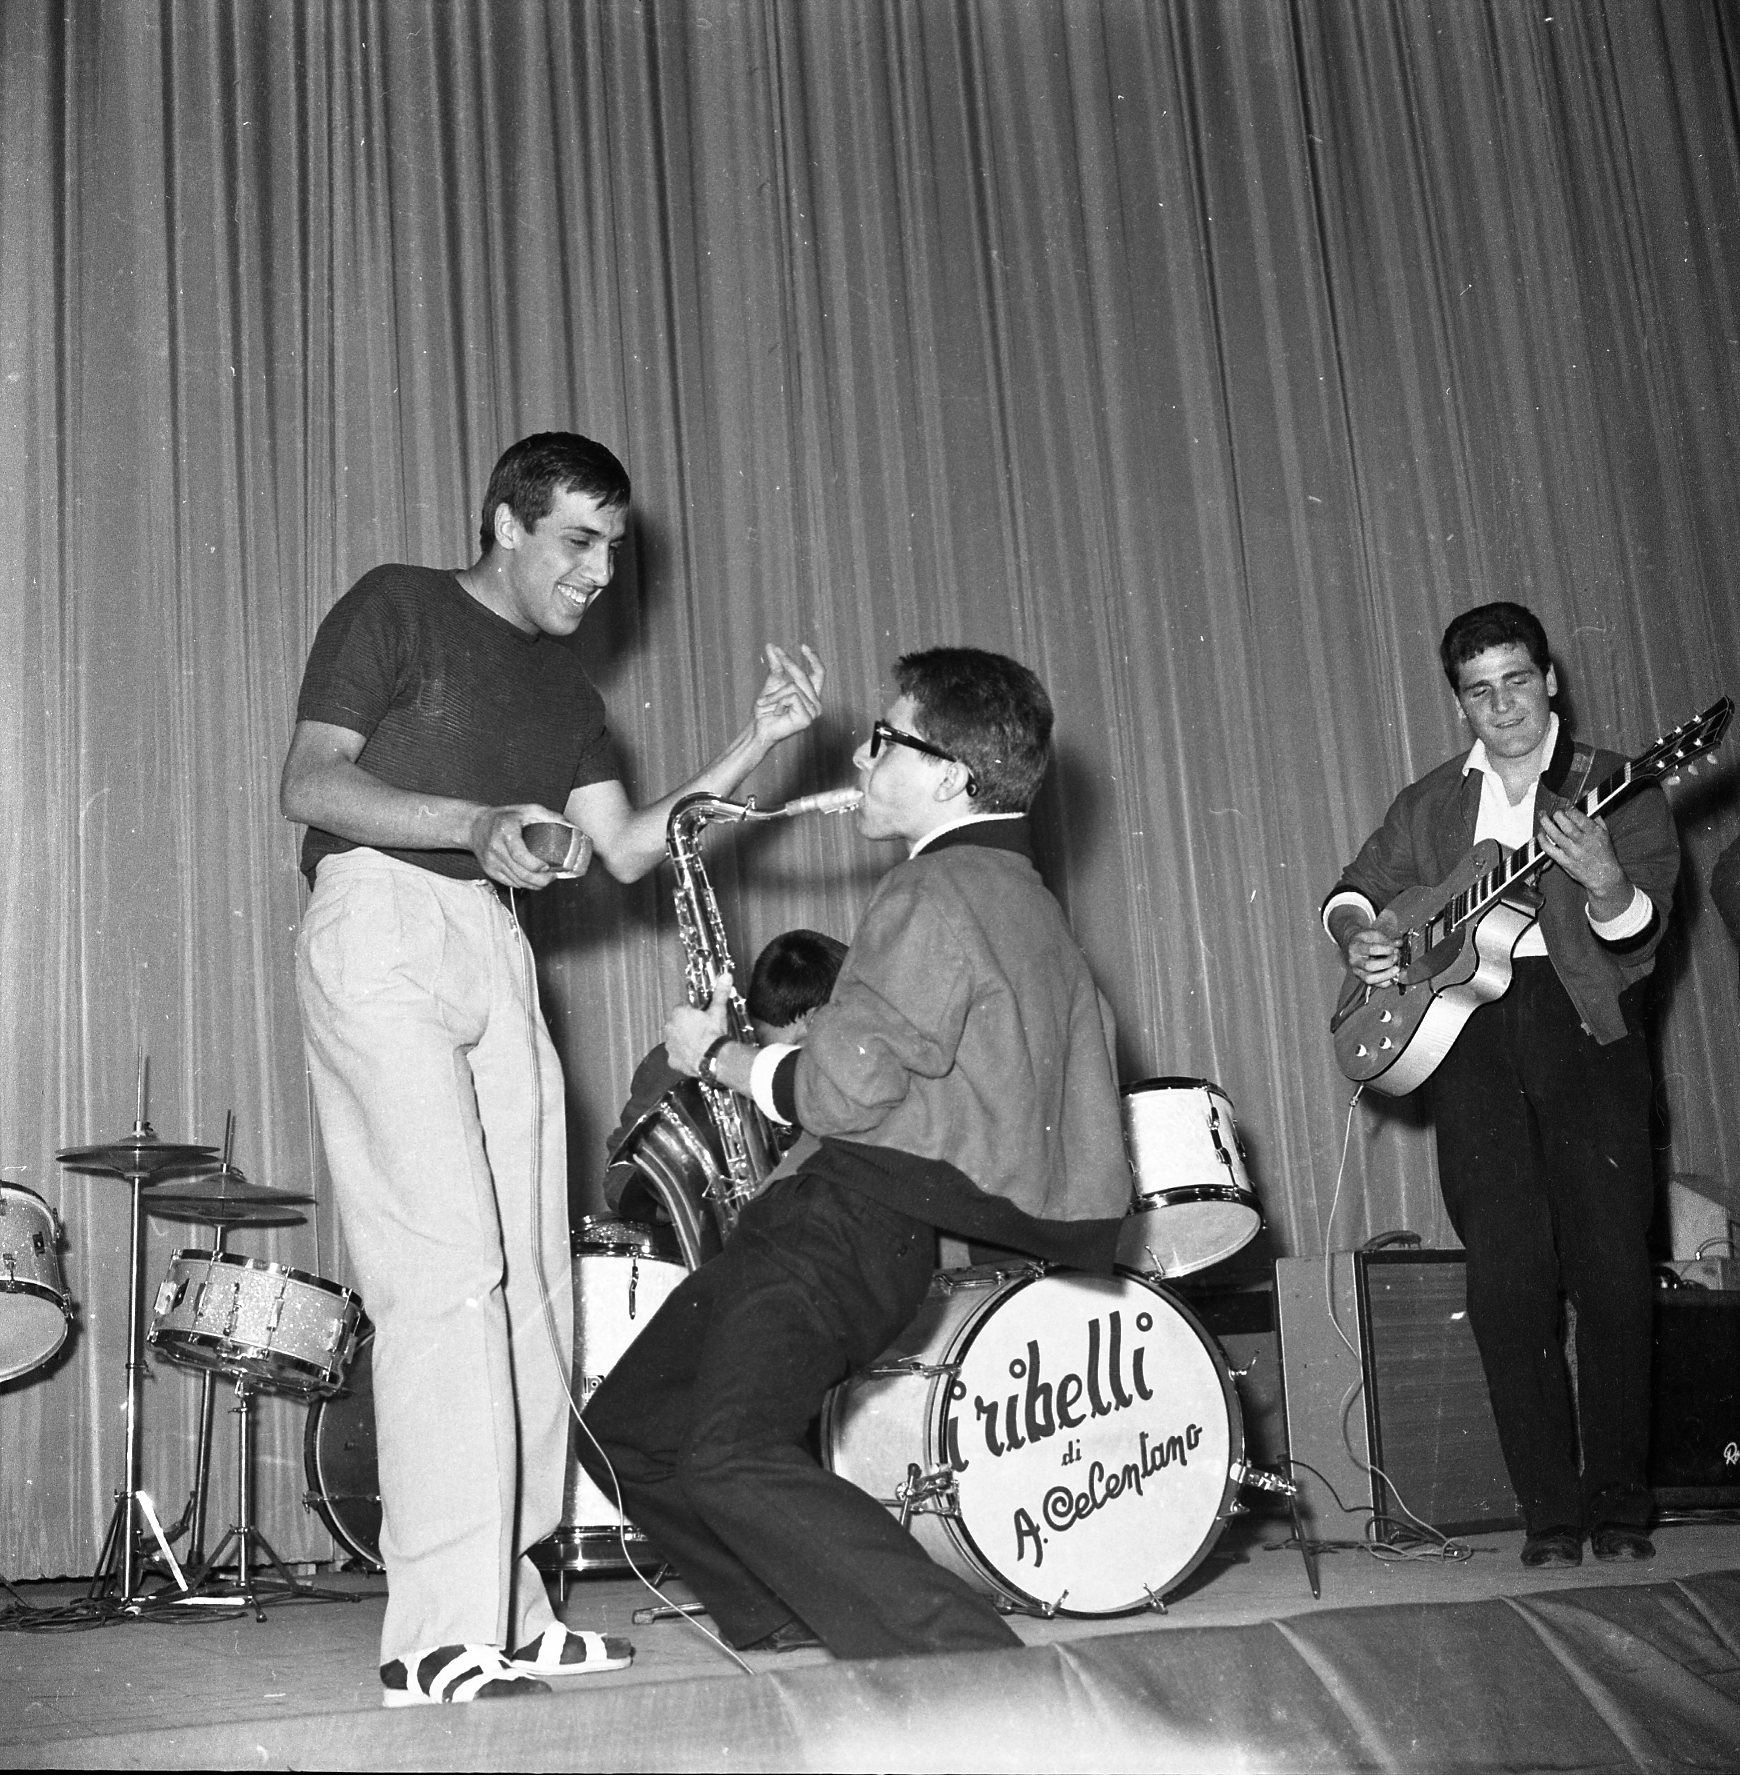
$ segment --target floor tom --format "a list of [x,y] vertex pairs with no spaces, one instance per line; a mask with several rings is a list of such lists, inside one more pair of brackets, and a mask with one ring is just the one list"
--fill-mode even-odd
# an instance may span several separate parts
[[[598,1227],[621,1227],[629,1223],[583,1223],[576,1237],[573,1283],[575,1306],[573,1381],[576,1405],[584,1406],[636,1337],[688,1273],[683,1264],[622,1249],[619,1243],[600,1246]],[[573,1447],[585,1430],[572,1423],[562,1524],[555,1534],[534,1547],[529,1555],[542,1571],[561,1572],[628,1568],[623,1537],[637,1560],[646,1549],[646,1541],[581,1468]],[[588,1225],[593,1226],[593,1245],[581,1244]]]

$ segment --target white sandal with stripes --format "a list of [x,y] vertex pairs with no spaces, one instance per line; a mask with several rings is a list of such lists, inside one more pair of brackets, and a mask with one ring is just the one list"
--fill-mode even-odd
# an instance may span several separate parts
[[392,1660],[380,1667],[383,1706],[390,1708],[516,1698],[550,1693],[548,1685],[507,1661],[499,1647],[472,1644],[438,1646],[401,1660]]
[[591,1630],[574,1630],[553,1621],[536,1639],[506,1656],[511,1669],[540,1677],[551,1677],[592,1674],[627,1668],[634,1660],[634,1646],[624,1638],[602,1635]]

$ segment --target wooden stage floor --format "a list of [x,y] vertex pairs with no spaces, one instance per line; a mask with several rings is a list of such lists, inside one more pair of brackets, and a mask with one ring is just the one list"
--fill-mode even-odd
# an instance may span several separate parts
[[[631,1670],[564,1682],[551,1698],[503,1705],[382,1711],[376,1669],[382,1580],[320,1571],[315,1581],[354,1594],[354,1602],[268,1601],[265,1622],[190,1609],[168,1621],[125,1620],[82,1631],[13,1630],[0,1637],[0,1762],[9,1767],[1053,1769],[1633,1768],[1740,1769],[1740,1524],[1699,1516],[1659,1528],[1655,1561],[1538,1572],[1519,1565],[1520,1533],[1470,1537],[1466,1560],[1378,1558],[1352,1547],[1321,1555],[1319,1600],[1279,1518],[1236,1521],[1165,1613],[1087,1620],[1014,1618],[1022,1652],[842,1665],[818,1649],[751,1656],[748,1677],[682,1620],[630,1625],[648,1598],[632,1578],[593,1575],[572,1582],[562,1611],[571,1622],[631,1635],[639,1651]],[[70,1584],[27,1584],[16,1591],[31,1611],[83,1592]]]

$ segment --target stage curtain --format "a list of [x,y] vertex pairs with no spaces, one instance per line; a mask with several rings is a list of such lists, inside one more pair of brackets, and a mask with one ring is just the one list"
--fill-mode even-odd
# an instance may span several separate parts
[[[829,664],[828,717],[749,785],[765,802],[843,781],[901,650],[958,641],[1014,652],[1040,670],[1059,706],[1059,762],[1037,812],[1045,863],[1118,1013],[1122,1074],[1213,1079],[1234,1101],[1272,1252],[1310,1253],[1399,1227],[1448,1244],[1427,1129],[1412,1102],[1350,1101],[1325,1039],[1337,971],[1316,905],[1397,788],[1461,743],[1434,643],[1458,608],[1510,595],[1543,615],[1578,726],[1633,750],[1735,686],[1740,163],[1733,12],[1712,0],[1147,0],[6,0],[0,22],[0,784],[0,1172],[62,1216],[75,1328],[55,1360],[0,1388],[0,1572],[88,1572],[122,1472],[128,1189],[60,1169],[54,1152],[126,1133],[149,1056],[149,1119],[163,1139],[222,1141],[250,1179],[314,1195],[303,1226],[233,1234],[231,1249],[340,1282],[347,1274],[305,1083],[290,969],[303,888],[275,789],[303,660],[321,614],[372,563],[470,561],[488,467],[515,436],[569,426],[609,441],[634,475],[637,517],[620,575],[578,643],[608,701],[633,793],[663,792],[736,731],[760,680],[762,642],[812,643]],[[681,978],[666,879],[626,890],[602,878],[552,889],[528,914],[568,1078],[575,1208],[596,1214],[602,1138]],[[1740,821],[1728,765],[1679,793],[1687,874],[1661,968],[1661,1172],[1740,1181],[1735,958],[1701,884]],[[889,854],[824,820],[710,835],[709,864],[739,959],[796,922],[846,935]],[[260,1402],[259,1518],[287,1558],[331,1552],[302,1499],[305,1404]],[[189,1490],[198,1380],[155,1357],[142,1385],[146,1484],[171,1517]],[[174,1250],[206,1242],[200,1226],[147,1217],[145,1319]],[[220,1411],[212,1533],[230,1517],[233,1417]]]

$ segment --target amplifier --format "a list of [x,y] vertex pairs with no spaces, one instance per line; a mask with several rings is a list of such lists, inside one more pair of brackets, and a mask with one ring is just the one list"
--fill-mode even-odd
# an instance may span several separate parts
[[1276,1291],[1287,1434],[1306,1532],[1322,1539],[1360,1539],[1368,1513],[1379,1517],[1384,1535],[1409,1532],[1408,1513],[1447,1535],[1519,1527],[1521,1520],[1498,1445],[1483,1374],[1466,1316],[1465,1259],[1460,1251],[1391,1250],[1277,1260]]
[[1740,1291],[1684,1287],[1659,1290],[1656,1298],[1651,1433],[1648,1476],[1659,1505],[1668,1508],[1729,1508],[1740,1504]]

